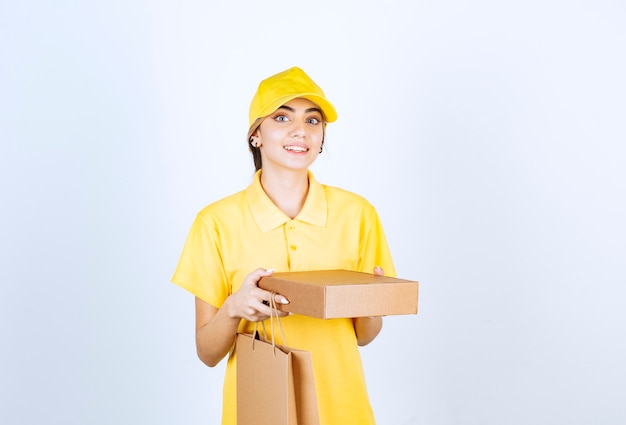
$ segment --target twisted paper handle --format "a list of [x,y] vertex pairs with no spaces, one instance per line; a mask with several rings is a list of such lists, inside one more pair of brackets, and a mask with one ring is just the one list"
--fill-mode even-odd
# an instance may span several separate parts
[[[270,308],[270,317],[271,339],[272,346],[275,354],[276,347],[275,340],[275,336],[274,317],[278,324],[280,332],[282,337],[283,343],[286,347],[287,344],[282,324],[279,317],[276,303],[275,298],[276,293],[272,291],[269,304]],[[263,338],[265,342],[269,342],[267,336],[265,321],[262,321],[261,324],[263,331]],[[260,322],[255,322],[253,333],[253,344],[252,348],[254,349],[254,342],[258,333],[258,323]]]

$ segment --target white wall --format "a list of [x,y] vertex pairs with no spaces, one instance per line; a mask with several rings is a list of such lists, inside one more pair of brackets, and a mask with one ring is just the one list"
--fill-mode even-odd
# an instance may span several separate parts
[[420,314],[386,319],[383,334],[363,351],[371,397],[380,424],[623,424],[626,420],[625,349],[626,177],[626,58],[626,5],[613,1],[413,2],[323,1],[313,2],[205,1],[3,2],[0,8],[0,190],[0,265],[3,275],[0,296],[0,424],[218,424],[223,366],[208,370],[195,358],[192,297],[169,282],[191,222],[200,207],[246,186],[253,172],[245,141],[248,103],[260,79],[294,65],[302,66],[324,89],[339,110],[340,120],[329,127],[326,151],[314,166],[318,180],[362,193],[379,208],[394,254],[399,276],[421,281]]

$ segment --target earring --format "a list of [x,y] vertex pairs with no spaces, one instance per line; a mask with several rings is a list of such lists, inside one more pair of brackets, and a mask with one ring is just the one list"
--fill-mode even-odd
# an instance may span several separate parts
[[253,139],[254,138],[251,138],[250,143],[253,147],[257,148],[259,147],[259,143],[258,141]]

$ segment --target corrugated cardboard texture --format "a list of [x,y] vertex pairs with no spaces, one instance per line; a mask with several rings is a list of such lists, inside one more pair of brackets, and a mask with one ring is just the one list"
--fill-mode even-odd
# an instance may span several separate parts
[[317,271],[277,273],[259,280],[259,287],[285,296],[291,302],[286,305],[277,304],[280,310],[324,319],[412,314],[417,314],[418,294],[419,283],[415,281],[344,270]]

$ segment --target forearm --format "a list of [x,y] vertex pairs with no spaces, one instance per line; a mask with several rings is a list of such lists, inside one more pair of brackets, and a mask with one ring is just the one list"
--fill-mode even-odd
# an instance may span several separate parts
[[218,309],[212,308],[214,314],[210,320],[197,328],[196,333],[196,344],[198,357],[206,364],[211,367],[217,365],[228,353],[231,349],[236,335],[241,318],[232,316],[229,312],[230,301],[227,299],[222,308]]
[[359,346],[364,346],[370,343],[379,333],[382,328],[382,317],[377,316],[375,317],[361,317],[353,319],[354,327],[357,340]]
[[[239,290],[228,297],[219,309],[214,306],[196,297],[196,345],[199,358],[210,367],[217,365],[231,349],[242,318],[250,322],[256,322],[265,320],[270,316],[271,312],[269,300],[273,297],[271,292],[258,288],[257,283],[262,277],[270,276],[273,271],[259,268],[247,275]],[[289,301],[281,294],[274,294],[274,300],[279,303],[285,304]],[[286,316],[287,312],[278,312],[278,316]]]

